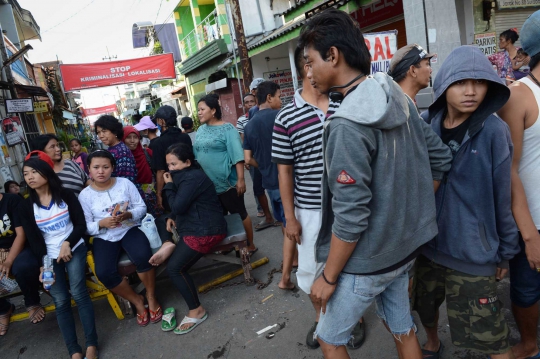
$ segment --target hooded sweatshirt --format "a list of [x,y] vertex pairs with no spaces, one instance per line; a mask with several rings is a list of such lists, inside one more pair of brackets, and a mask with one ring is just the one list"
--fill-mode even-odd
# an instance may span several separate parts
[[419,116],[414,105],[404,94],[399,86],[387,74],[377,73],[365,80],[347,94],[340,107],[326,122],[323,141],[324,155],[324,171],[322,189],[322,224],[316,245],[318,262],[325,262],[328,256],[332,233],[345,242],[358,242],[343,271],[352,274],[363,274],[381,271],[403,261],[437,234],[436,216],[433,180],[441,180],[444,173],[450,169],[451,154],[448,148]]
[[441,123],[447,114],[446,90],[457,81],[467,79],[487,80],[489,86],[487,94],[478,108],[469,118],[469,128],[452,162],[452,168],[447,174],[436,194],[439,235],[423,248],[423,254],[440,265],[472,275],[485,276],[495,275],[497,267],[507,268],[509,259],[519,252],[517,228],[511,212],[511,169],[513,148],[508,125],[493,113],[499,110],[508,100],[511,93],[494,71],[489,61],[478,48],[471,46],[462,46],[454,50],[443,63],[434,81],[435,101],[422,116],[429,122],[436,133],[441,136]]

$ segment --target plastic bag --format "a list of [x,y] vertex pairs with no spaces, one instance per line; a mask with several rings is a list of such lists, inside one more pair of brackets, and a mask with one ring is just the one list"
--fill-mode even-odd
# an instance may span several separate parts
[[139,228],[145,234],[149,241],[151,249],[160,248],[162,244],[155,223],[155,219],[152,215],[148,213],[142,220],[141,225]]

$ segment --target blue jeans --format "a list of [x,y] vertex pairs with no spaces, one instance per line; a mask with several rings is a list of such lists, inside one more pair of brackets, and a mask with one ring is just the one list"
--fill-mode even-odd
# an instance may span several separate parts
[[519,243],[521,250],[510,262],[510,295],[512,303],[517,306],[523,308],[528,308],[537,303],[540,299],[540,274],[535,269],[531,269],[528,262],[525,250],[525,245],[520,232],[519,234]]
[[41,264],[41,258],[39,258],[33,253],[29,247],[25,247],[18,255],[15,259],[11,270],[24,296],[25,304],[26,308],[40,304],[40,300],[39,291],[41,287],[39,280],[39,276]]
[[181,239],[176,246],[176,247],[168,262],[167,267],[170,278],[186,302],[189,310],[193,310],[199,307],[200,305],[197,288],[194,283],[192,278],[187,271],[205,254],[196,251],[192,249]]
[[357,275],[341,273],[339,277],[337,286],[326,307],[326,313],[321,313],[315,336],[327,343],[338,346],[347,344],[351,336],[352,330],[371,304],[375,301],[377,308],[377,315],[384,320],[394,335],[401,335],[409,333],[414,326],[411,316],[408,294],[408,272],[415,261],[410,262],[395,270],[387,273],[375,275]]
[[153,266],[149,263],[152,253],[149,242],[145,234],[137,227],[132,227],[124,236],[120,241],[114,242],[104,240],[100,238],[94,238],[93,245],[93,251],[95,262],[95,268],[98,279],[104,284],[106,288],[111,289],[121,284],[122,278],[118,272],[118,261],[123,249],[126,252],[131,262],[135,264],[137,273],[142,273],[153,269]]
[[[62,262],[58,263],[57,260],[53,260],[53,269],[55,273],[55,281],[50,290],[50,292],[56,307],[56,314],[57,320],[70,356],[76,353],[82,353],[82,347],[78,344],[75,323],[71,307],[71,296],[75,300],[85,335],[86,347],[93,346],[97,346],[98,342],[93,305],[86,286],[86,257],[87,249],[85,245],[81,243],[72,253],[72,258],[68,263]],[[66,278],[66,271],[69,278],[69,288]]]
[[274,190],[267,190],[268,195],[269,195],[272,208],[274,217],[278,222],[282,222],[284,227],[286,227],[286,223],[282,201],[280,196],[280,192],[278,188]]

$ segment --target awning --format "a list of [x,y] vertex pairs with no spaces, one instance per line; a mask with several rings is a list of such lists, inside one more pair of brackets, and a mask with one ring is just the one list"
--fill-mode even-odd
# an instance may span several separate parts
[[225,78],[209,84],[208,83],[205,87],[205,91],[208,93],[212,91],[228,87],[227,86],[227,78]]
[[33,86],[25,85],[15,84],[15,87],[25,92],[29,95],[34,96],[40,96],[47,97],[47,91],[46,91],[42,88],[38,86]]
[[180,83],[178,87],[173,90],[170,94],[173,95],[179,94],[184,88],[185,90],[185,82],[181,83]]

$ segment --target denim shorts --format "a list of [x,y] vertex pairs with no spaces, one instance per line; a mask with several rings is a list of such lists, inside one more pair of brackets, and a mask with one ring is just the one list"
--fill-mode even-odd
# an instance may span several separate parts
[[519,243],[521,250],[510,262],[510,295],[512,303],[517,306],[523,308],[527,308],[537,303],[540,299],[540,274],[534,269],[530,268],[526,255],[525,249],[525,245],[520,232],[519,234]]
[[329,344],[338,346],[347,344],[351,337],[352,330],[371,304],[376,301],[377,315],[384,320],[394,335],[408,334],[415,327],[411,317],[408,293],[408,284],[409,280],[408,273],[414,262],[410,262],[391,272],[375,275],[357,275],[341,273],[335,291],[327,304],[326,313],[321,313],[315,336]]
[[274,190],[267,190],[268,195],[270,198],[270,200],[273,211],[274,218],[279,222],[283,223],[284,228],[286,226],[286,222],[285,218],[283,205],[281,200],[279,188]]

